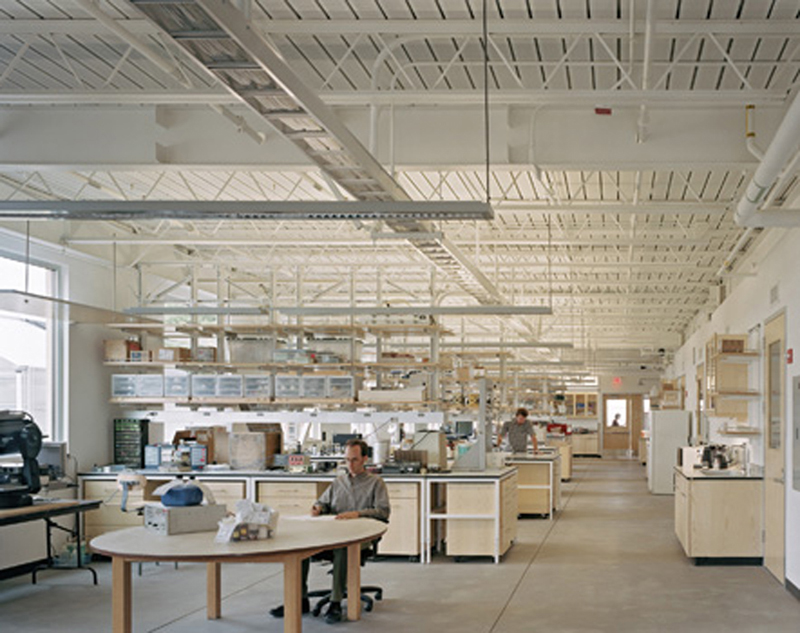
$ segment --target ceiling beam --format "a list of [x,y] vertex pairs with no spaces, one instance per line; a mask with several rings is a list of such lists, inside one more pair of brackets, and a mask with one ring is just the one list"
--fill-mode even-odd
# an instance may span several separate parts
[[[254,16],[254,23],[265,32],[274,35],[350,35],[364,33],[379,33],[385,35],[418,35],[461,36],[481,34],[481,22],[473,19],[448,19],[444,20],[416,19],[369,20],[339,19],[268,20]],[[547,37],[563,37],[591,32],[606,35],[629,36],[630,25],[627,20],[506,19],[488,21],[489,34],[502,36]],[[703,20],[658,20],[658,37],[665,38],[707,33],[759,37],[797,37],[796,21],[774,19],[727,20],[723,19]],[[0,21],[0,35],[40,35],[44,34],[89,35],[105,34],[106,30],[94,19],[15,19]],[[120,26],[136,34],[155,35],[161,31],[146,19],[116,19]],[[641,30],[642,20],[635,23],[637,29]]]

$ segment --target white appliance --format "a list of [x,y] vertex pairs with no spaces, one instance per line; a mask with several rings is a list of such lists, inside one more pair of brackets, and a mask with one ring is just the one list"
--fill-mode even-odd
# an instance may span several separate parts
[[689,412],[678,410],[662,410],[648,412],[646,421],[649,431],[647,470],[648,488],[652,494],[674,494],[674,467],[677,463],[678,450],[688,444],[689,432]]

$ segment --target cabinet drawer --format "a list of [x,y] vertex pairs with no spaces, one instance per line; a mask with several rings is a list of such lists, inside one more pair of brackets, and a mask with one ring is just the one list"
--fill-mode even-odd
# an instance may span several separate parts
[[[103,480],[101,481],[84,481],[83,486],[83,498],[89,500],[101,500],[105,502],[108,500],[108,504],[117,506],[121,505],[122,497],[122,490],[118,489],[116,480]],[[128,506],[139,505],[143,502],[143,490],[138,486],[129,491],[128,498]]]
[[257,492],[259,500],[267,498],[272,499],[296,499],[301,498],[305,499],[310,498],[314,500],[318,499],[318,488],[316,482],[290,482],[280,483],[265,482],[257,484]]
[[449,514],[464,514],[493,515],[495,511],[495,485],[491,483],[447,483],[447,510]]
[[134,512],[122,512],[119,505],[102,505],[97,509],[85,513],[85,520],[84,522],[86,526],[111,526],[126,527],[139,526],[143,524],[143,518]]
[[202,480],[202,483],[210,489],[218,502],[222,499],[235,501],[246,498],[246,486],[245,482],[237,481],[233,482],[225,481],[210,481]]
[[419,494],[418,491],[418,485],[413,483],[387,483],[386,486],[390,501],[397,499],[410,499],[414,500],[418,499]]

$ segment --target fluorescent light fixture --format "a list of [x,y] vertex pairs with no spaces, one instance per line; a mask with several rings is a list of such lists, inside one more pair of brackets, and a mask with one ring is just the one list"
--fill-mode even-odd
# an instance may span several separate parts
[[[132,323],[141,321],[123,313],[51,297],[14,290],[1,289],[0,294],[0,311],[23,314],[28,316],[51,319],[67,322],[90,324]],[[145,321],[154,324],[158,321]]]
[[552,309],[548,306],[479,305],[463,306],[369,307],[321,307],[314,306],[292,307],[275,307],[277,311],[287,315],[316,316],[329,316],[412,315],[450,316],[475,315],[510,316],[515,315],[552,315]]
[[94,220],[136,220],[161,219],[194,220],[219,219],[270,220],[381,220],[388,219],[411,220],[492,220],[495,214],[488,203],[477,201],[400,201],[375,202],[353,201],[122,201],[115,200],[101,201],[37,201],[0,201],[0,219],[57,219],[89,221]]
[[566,349],[573,349],[575,344],[568,342],[513,342],[491,341],[483,342],[455,343],[444,343],[439,346],[443,348],[463,348],[467,349],[476,348],[533,348]]
[[129,308],[124,310],[125,314],[134,315],[149,315],[153,316],[164,315],[213,316],[261,316],[269,313],[269,308],[249,307],[218,307],[208,306],[206,307],[158,306],[156,307],[137,307]]

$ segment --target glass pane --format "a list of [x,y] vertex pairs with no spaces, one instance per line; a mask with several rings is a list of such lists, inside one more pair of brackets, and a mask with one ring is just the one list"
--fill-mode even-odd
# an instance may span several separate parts
[[606,424],[608,428],[627,427],[627,400],[623,399],[606,399]]
[[769,345],[769,386],[768,409],[768,419],[769,449],[781,449],[781,412],[782,390],[781,377],[782,345],[781,341],[777,341]]
[[[53,324],[48,320],[12,312],[0,311],[0,409],[22,410],[30,413],[45,435],[52,436],[54,387],[52,378],[54,349]],[[34,294],[48,295],[52,293],[53,271],[33,264],[26,270],[24,263],[0,257],[0,288],[25,291],[27,274],[27,289]]]

